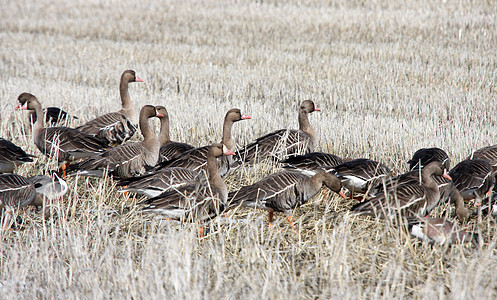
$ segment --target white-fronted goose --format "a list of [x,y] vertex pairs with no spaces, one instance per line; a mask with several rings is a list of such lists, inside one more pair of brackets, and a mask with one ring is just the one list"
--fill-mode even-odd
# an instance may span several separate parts
[[179,189],[195,182],[200,173],[189,169],[173,167],[174,168],[165,168],[156,173],[149,174],[139,177],[133,177],[120,181],[117,186],[121,186],[126,187],[118,191],[121,192],[127,192],[145,195],[150,198],[159,196],[159,195],[172,189]]
[[10,227],[10,221],[13,211],[31,204],[36,199],[36,192],[34,184],[23,176],[12,174],[0,174],[0,208],[5,208],[4,218],[2,228],[5,230]]
[[[68,113],[61,109],[57,107],[48,107],[43,109],[43,114],[45,117],[45,122],[47,126],[51,127],[59,125],[63,125],[68,119],[78,119],[78,118],[74,116],[70,116]],[[36,112],[30,110],[29,115],[29,119],[31,124],[32,124],[36,123],[37,119],[37,117]],[[26,103],[20,102],[21,106],[25,104]],[[25,99],[20,99],[21,102]]]
[[303,155],[292,156],[280,162],[283,166],[281,167],[290,171],[294,171],[299,172],[305,175],[311,176],[315,175],[318,171],[326,171],[339,165],[344,163],[343,159],[335,155],[327,153],[319,152],[314,152]]
[[460,229],[457,225],[443,218],[429,218],[413,217],[408,219],[408,230],[411,235],[421,240],[430,244],[437,244],[442,245],[447,244],[472,242],[478,248],[479,236],[476,234],[472,234]]
[[135,71],[131,70],[125,70],[121,77],[119,88],[122,105],[121,110],[103,115],[96,118],[77,128],[79,130],[87,134],[97,137],[108,145],[114,145],[121,144],[126,140],[132,137],[136,131],[136,125],[138,122],[138,118],[135,106],[130,98],[128,90],[128,84],[131,82],[143,82],[143,80],[136,76]]
[[476,203],[479,204],[482,198],[483,198],[490,192],[494,185],[494,174],[491,165],[486,161],[479,159],[474,159],[470,160],[465,160],[456,165],[449,173],[453,180],[455,186],[460,192],[462,196],[465,200],[475,199]]
[[168,161],[173,159],[183,153],[187,151],[195,148],[194,146],[184,143],[171,141],[170,137],[169,122],[169,116],[165,107],[161,106],[156,106],[162,108],[167,112],[164,118],[164,122],[161,122],[161,126],[159,138],[160,144],[161,145],[159,159],[159,163],[164,161]]
[[72,173],[85,176],[90,176],[101,177],[106,170],[116,178],[127,178],[144,174],[149,169],[157,164],[159,153],[159,142],[158,138],[149,125],[149,119],[153,117],[163,118],[163,114],[152,105],[146,105],[140,110],[139,127],[144,138],[141,142],[129,143],[108,150],[98,155],[90,157],[81,162],[71,165],[68,169],[68,173]]
[[[206,168],[207,156],[210,146],[204,146],[202,147],[195,148],[183,153],[170,161],[166,161],[158,165],[156,171],[165,168],[177,167],[186,168],[196,171],[199,171]],[[240,109],[236,108],[232,108],[226,113],[223,124],[223,134],[221,143],[225,145],[229,151],[233,151],[234,146],[235,146],[231,136],[231,131],[234,123],[243,120],[249,119],[252,117],[241,113]],[[219,173],[223,176],[228,172],[232,161],[230,157],[222,156],[218,161]]]
[[400,211],[403,216],[425,216],[435,207],[440,203],[440,192],[437,184],[431,175],[439,175],[451,180],[441,162],[435,161],[424,167],[421,171],[421,184],[417,183],[411,183],[401,184],[382,193],[378,193],[373,197],[364,202],[359,203],[352,208],[352,211],[358,214],[375,215],[381,218],[394,218]]
[[223,210],[227,200],[228,194],[227,188],[218,171],[216,158],[225,155],[233,155],[234,153],[229,150],[221,143],[211,145],[207,157],[207,172],[208,184],[197,183],[184,186],[178,189],[168,191],[158,196],[144,201],[139,204],[148,205],[142,209],[145,212],[152,212],[164,215],[171,219],[185,221],[196,221],[202,223],[215,217]]
[[[363,158],[359,158],[341,164],[334,167],[331,171],[338,178],[342,181],[343,186],[347,188],[351,192],[350,197],[355,193],[365,193],[373,187],[375,187],[384,178],[391,176],[391,172],[389,168],[382,163],[372,160]],[[369,191],[374,194],[376,191]]]
[[444,150],[439,148],[434,147],[432,148],[422,148],[416,151],[408,162],[409,164],[409,170],[419,169],[433,161],[441,161],[444,166],[447,170],[450,170],[450,164],[451,162],[449,157]]
[[298,116],[299,126],[299,130],[285,129],[278,130],[258,138],[253,142],[237,152],[236,158],[244,162],[256,161],[268,158],[281,160],[293,154],[305,154],[311,152],[314,148],[316,140],[316,134],[314,129],[311,125],[308,118],[308,114],[321,109],[316,108],[314,102],[310,100],[306,100],[301,103]]
[[268,176],[261,180],[249,186],[244,186],[237,191],[230,192],[228,196],[229,202],[229,207],[234,207],[240,205],[246,207],[262,209],[269,211],[269,222],[271,225],[273,218],[273,212],[283,212],[286,216],[292,226],[293,226],[291,215],[293,209],[302,205],[318,193],[323,185],[344,197],[346,196],[341,192],[341,185],[340,180],[333,175],[326,172],[319,172],[315,175],[311,177],[294,172],[282,171]]
[[69,162],[94,155],[104,151],[105,145],[99,140],[93,137],[83,133],[76,129],[65,127],[51,127],[45,128],[44,123],[42,107],[40,103],[34,95],[27,93],[22,93],[18,98],[19,102],[25,105],[17,107],[22,110],[34,110],[38,116],[37,121],[33,126],[32,134],[34,142],[38,149],[46,156],[56,158],[64,171]]
[[[463,222],[467,220],[469,216],[469,212],[464,203],[464,200],[459,191],[455,187],[454,183],[446,177],[438,175],[432,175],[433,180],[435,181],[439,189],[440,195],[440,203],[444,203],[448,198],[455,206],[456,214],[460,221]],[[416,169],[388,179],[383,182],[378,183],[378,186],[374,189],[377,194],[382,194],[386,191],[396,189],[398,186],[406,184],[422,184],[421,169]]]
[[17,165],[29,162],[33,162],[32,158],[36,156],[28,154],[25,151],[11,142],[0,137],[0,173],[11,173]]

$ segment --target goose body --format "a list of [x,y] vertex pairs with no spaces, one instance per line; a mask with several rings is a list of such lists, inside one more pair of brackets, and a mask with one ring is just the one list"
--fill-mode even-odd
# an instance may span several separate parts
[[195,184],[200,173],[199,172],[184,168],[178,168],[175,167],[171,168],[165,168],[156,173],[149,174],[139,177],[132,177],[122,181],[117,185],[126,187],[120,190],[120,192],[128,192],[145,195],[150,198],[159,196],[163,193],[174,189],[178,190],[190,184]]
[[150,127],[147,119],[158,116],[160,119],[163,115],[154,106],[146,105],[141,109],[140,116],[140,128],[145,139],[140,142],[124,144],[106,151],[96,156],[90,157],[83,161],[72,165],[68,169],[68,173],[78,174],[85,176],[92,176],[101,177],[107,169],[114,177],[121,178],[126,178],[143,175],[147,170],[152,168],[157,163],[159,154],[159,142],[157,137]]
[[315,175],[318,171],[326,171],[343,163],[344,163],[343,159],[335,155],[327,153],[319,152],[314,152],[303,155],[292,156],[280,162],[284,165],[281,167],[290,171],[294,171],[299,172],[305,175],[311,176]]
[[360,193],[366,193],[371,187],[375,187],[383,178],[389,177],[391,173],[390,169],[383,164],[373,160],[362,158],[349,161],[336,166],[331,170],[335,175],[336,177],[340,179],[344,187],[345,187],[353,193],[359,192]]
[[221,143],[211,145],[207,157],[207,172],[208,184],[204,184],[200,182],[188,184],[180,188],[167,191],[156,197],[144,201],[140,204],[146,205],[143,209],[144,212],[152,212],[161,214],[175,220],[205,222],[217,216],[225,207],[228,195],[227,188],[217,169],[216,157],[223,155],[233,155],[234,153],[229,150]]
[[409,164],[409,170],[413,170],[421,168],[433,161],[439,161],[444,165],[445,169],[450,170],[450,165],[451,161],[448,155],[444,150],[439,148],[434,147],[432,148],[422,148],[416,151],[408,162]]
[[[205,170],[207,163],[207,157],[210,147],[211,146],[203,146],[201,147],[191,149],[168,161],[164,161],[157,166],[156,171],[166,168],[178,167],[185,168],[196,171]],[[240,109],[233,108],[226,113],[223,125],[223,134],[221,143],[225,145],[229,151],[233,151],[234,147],[234,142],[232,141],[231,134],[232,127],[235,122],[252,118],[249,116],[241,113]],[[231,156],[221,156],[217,162],[220,175],[223,176],[229,171],[232,165],[232,161]]]
[[27,154],[24,150],[14,144],[6,139],[0,138],[0,173],[12,173],[16,166],[20,164],[29,162],[33,162],[34,155]]
[[352,211],[358,214],[374,215],[381,218],[394,218],[399,212],[406,216],[424,216],[440,203],[440,192],[437,184],[431,175],[439,175],[444,176],[450,180],[450,176],[448,175],[440,162],[432,162],[421,170],[421,185],[419,182],[400,184],[393,187],[387,190],[383,193],[378,193],[374,196],[366,201],[353,206]]
[[310,100],[304,100],[299,107],[299,130],[285,129],[281,129],[270,133],[258,138],[253,142],[237,152],[237,159],[243,162],[255,162],[269,158],[281,160],[286,158],[291,155],[305,154],[311,152],[314,148],[316,140],[316,134],[314,129],[309,122],[308,118],[308,114],[321,109],[316,108],[314,102]]
[[346,197],[340,192],[341,186],[340,180],[333,175],[325,172],[319,172],[315,175],[311,177],[294,172],[282,171],[268,176],[261,180],[251,185],[241,187],[238,191],[230,192],[228,196],[230,207],[241,205],[241,206],[266,210],[270,212],[270,223],[272,220],[272,212],[282,212],[288,217],[291,223],[291,214],[293,209],[302,205],[318,193],[323,185],[338,193],[343,197]]
[[131,82],[143,82],[143,80],[136,76],[135,70],[127,70],[122,73],[119,89],[122,105],[122,109],[116,112],[108,113],[98,117],[76,128],[84,133],[95,137],[99,139],[107,145],[114,145],[121,144],[135,134],[136,130],[136,125],[138,121],[138,117],[136,113],[136,109],[129,95],[128,88],[128,84]]
[[19,175],[11,174],[0,174],[0,208],[5,208],[6,212],[4,214],[2,229],[5,230],[10,227],[10,221],[13,211],[31,204],[36,199],[36,192],[34,184],[24,177]]
[[65,127],[51,127],[45,128],[42,109],[41,105],[34,95],[27,93],[23,93],[18,98],[19,102],[25,104],[19,109],[35,111],[38,117],[36,122],[33,126],[33,140],[38,149],[46,156],[56,158],[60,164],[64,164],[76,160],[94,155],[104,151],[105,145],[99,140],[91,136],[85,134],[76,129]]
[[491,166],[497,166],[497,145],[492,145],[490,146],[484,147],[474,151],[467,159],[479,159],[487,161]]
[[455,186],[460,192],[462,196],[465,200],[475,199],[479,201],[486,196],[486,194],[490,192],[494,185],[494,178],[491,165],[486,161],[478,159],[473,159],[471,160],[465,160],[456,165],[453,169],[450,170],[449,174],[452,178]]

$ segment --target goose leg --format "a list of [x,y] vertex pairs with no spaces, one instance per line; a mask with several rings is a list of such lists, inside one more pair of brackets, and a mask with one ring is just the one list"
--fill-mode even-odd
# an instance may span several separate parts
[[3,219],[2,232],[7,231],[10,227],[10,221],[12,214],[12,210],[10,208],[6,208]]
[[292,219],[292,218],[291,214],[290,216],[287,216],[287,220],[289,221],[291,227],[295,230],[295,226]]
[[65,180],[67,179],[67,175],[66,170],[69,165],[70,164],[66,163],[62,165],[61,168],[63,175],[63,179]]
[[269,216],[269,229],[273,228],[272,227],[273,219],[273,211],[269,211],[268,218]]

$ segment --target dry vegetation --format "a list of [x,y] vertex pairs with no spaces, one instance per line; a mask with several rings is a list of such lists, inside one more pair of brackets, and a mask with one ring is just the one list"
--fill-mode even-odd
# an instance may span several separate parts
[[[318,149],[346,157],[366,157],[382,161],[397,172],[406,171],[408,157],[419,147],[438,146],[448,151],[454,165],[475,149],[496,143],[497,21],[496,5],[491,1],[339,1],[250,2],[246,1],[38,1],[3,1],[0,13],[0,136],[10,139],[31,153],[40,154],[31,141],[25,115],[13,111],[17,96],[25,90],[36,95],[45,106],[60,106],[84,120],[119,108],[118,83],[122,70],[134,69],[145,82],[130,85],[131,96],[137,105],[162,104],[170,111],[173,139],[203,145],[221,139],[220,127],[225,110],[237,106],[254,119],[234,124],[234,137],[239,146],[273,129],[297,126],[296,111],[299,101],[312,98],[323,111],[310,115],[319,137]],[[431,247],[419,243],[389,223],[347,214],[351,204],[322,194],[294,213],[298,232],[293,232],[280,216],[280,230],[267,231],[267,215],[260,211],[239,210],[234,217],[216,219],[207,238],[199,238],[196,225],[176,223],[138,214],[133,202],[116,193],[113,180],[70,179],[70,192],[62,199],[50,204],[56,215],[45,222],[35,210],[24,210],[21,223],[0,242],[0,298],[135,298],[257,298],[261,299],[324,298],[497,298],[496,220],[471,221],[463,226],[481,232],[486,242],[479,251],[469,246]],[[269,166],[230,173],[226,179],[230,189],[252,182],[274,170]],[[41,155],[36,162],[18,169],[19,174],[36,175],[51,166]]]

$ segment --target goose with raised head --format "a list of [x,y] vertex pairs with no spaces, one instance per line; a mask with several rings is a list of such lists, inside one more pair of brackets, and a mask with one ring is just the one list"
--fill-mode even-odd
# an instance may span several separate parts
[[477,248],[479,245],[479,238],[478,234],[471,234],[461,229],[455,224],[444,218],[433,218],[411,217],[406,219],[409,232],[411,235],[421,240],[430,244],[436,244],[440,245],[472,242]]
[[33,162],[34,155],[28,154],[22,149],[6,139],[0,138],[0,173],[12,173],[16,166],[24,163]]
[[122,107],[119,111],[105,114],[94,119],[81,126],[77,127],[78,130],[98,138],[108,145],[118,145],[131,138],[136,133],[136,125],[138,122],[138,118],[135,106],[130,97],[128,89],[128,84],[131,82],[143,82],[143,80],[136,76],[135,70],[127,70],[122,73],[119,88]]
[[[177,167],[185,168],[198,171],[206,168],[207,156],[210,146],[204,146],[202,147],[195,148],[183,153],[172,160],[163,162],[157,166],[156,171],[166,168]],[[226,113],[223,124],[223,131],[221,143],[226,146],[228,150],[233,151],[235,146],[231,136],[232,127],[234,123],[242,120],[251,119],[251,117],[241,113],[240,109],[236,108],[232,108]],[[218,161],[219,172],[223,177],[229,170],[232,163],[231,157],[222,156]]]
[[0,174],[0,208],[5,208],[2,227],[3,230],[10,228],[10,220],[13,212],[18,209],[29,205],[36,199],[36,192],[35,185],[25,177],[14,174]]
[[151,105],[146,105],[140,110],[139,127],[144,138],[141,142],[129,143],[110,149],[98,155],[90,157],[80,162],[70,166],[67,172],[75,174],[86,176],[102,177],[106,170],[116,178],[126,178],[143,175],[148,170],[155,166],[158,160],[160,147],[158,138],[151,128],[148,120],[153,117],[157,117],[162,120],[164,116],[162,111]]
[[246,146],[237,152],[236,158],[243,162],[257,161],[267,159],[276,159],[281,160],[286,158],[290,155],[299,154],[305,154],[311,152],[314,148],[316,141],[316,133],[309,121],[308,115],[315,111],[320,111],[311,100],[304,100],[299,107],[298,119],[299,123],[299,130],[287,129],[281,129],[270,133],[256,139],[256,141]]
[[451,179],[441,162],[435,161],[430,163],[421,170],[421,185],[417,182],[398,185],[381,193],[379,193],[364,202],[356,204],[352,209],[353,213],[360,214],[371,215],[383,218],[394,218],[399,212],[404,216],[425,216],[440,203],[440,193],[438,185],[433,178],[432,175],[442,176],[450,180]]
[[452,178],[455,186],[460,192],[462,196],[465,200],[475,199],[476,203],[479,204],[481,199],[485,198],[492,189],[493,188],[495,179],[492,167],[487,161],[479,159],[463,160],[450,170],[449,174]]
[[293,223],[291,215],[294,208],[299,207],[304,204],[318,193],[321,189],[323,185],[345,198],[345,196],[341,190],[342,185],[339,179],[330,173],[324,172],[319,172],[311,177],[294,172],[282,171],[268,176],[261,180],[251,185],[241,187],[239,190],[228,193],[229,205],[230,208],[240,205],[246,207],[262,209],[269,211],[269,223],[271,224],[273,220],[273,212],[283,212],[293,227]]
[[202,223],[207,221],[217,216],[220,212],[224,210],[228,197],[228,193],[226,185],[218,172],[217,162],[216,158],[225,155],[233,155],[235,152],[228,150],[226,146],[220,143],[216,143],[209,147],[207,158],[206,176],[208,183],[206,183],[201,180],[182,187],[178,189],[169,190],[156,197],[141,202],[142,205],[146,205],[143,209],[144,212],[152,212],[161,214],[171,219],[185,221],[194,221]]
[[359,158],[341,164],[336,166],[329,171],[342,181],[343,186],[347,188],[350,192],[350,196],[352,197],[354,193],[365,193],[370,192],[370,194],[374,194],[376,192],[373,188],[377,186],[379,182],[391,176],[391,172],[389,168],[382,163],[372,160],[364,158]]
[[451,161],[447,153],[442,149],[435,147],[431,148],[422,148],[416,151],[408,162],[409,164],[409,170],[413,170],[422,168],[428,164],[433,161],[437,161],[441,162],[447,170],[450,170],[450,165]]
[[306,175],[311,176],[315,175],[318,171],[327,171],[345,162],[338,156],[332,154],[320,152],[312,152],[304,155],[298,155],[292,156],[284,160],[280,161],[282,168],[292,171],[299,172]]
[[19,110],[26,110],[35,111],[38,117],[36,123],[34,123],[32,133],[34,143],[41,152],[48,157],[52,157],[56,159],[64,171],[69,163],[75,160],[88,157],[105,151],[105,144],[99,140],[76,129],[65,127],[51,127],[45,128],[42,108],[41,104],[34,95],[27,93],[22,93],[18,98],[19,102],[25,104],[17,106]]
[[164,161],[168,161],[173,159],[178,156],[187,151],[195,148],[194,146],[184,143],[171,141],[170,137],[169,122],[169,116],[165,107],[161,106],[157,107],[163,108],[166,112],[164,119],[163,118],[164,122],[161,122],[160,136],[159,137],[161,147],[159,157],[159,163]]

